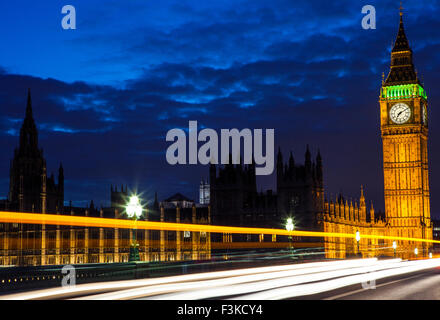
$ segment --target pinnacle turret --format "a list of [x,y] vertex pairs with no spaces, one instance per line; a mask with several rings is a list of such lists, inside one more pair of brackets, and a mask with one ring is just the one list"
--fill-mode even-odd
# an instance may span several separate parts
[[307,144],[305,156],[305,167],[307,171],[310,171],[311,169],[311,154],[309,149],[309,145]]
[[22,126],[20,130],[20,137],[19,150],[20,154],[25,154],[33,156],[39,156],[38,143],[38,135],[36,126],[33,117],[31,96],[30,89],[28,89],[27,103],[26,110],[26,114]]

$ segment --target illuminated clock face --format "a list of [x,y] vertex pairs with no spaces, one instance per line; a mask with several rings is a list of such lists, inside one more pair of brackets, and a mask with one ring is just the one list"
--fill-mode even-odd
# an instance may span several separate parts
[[411,111],[409,106],[404,103],[396,103],[390,110],[390,117],[393,122],[397,124],[402,124],[408,121],[411,115]]

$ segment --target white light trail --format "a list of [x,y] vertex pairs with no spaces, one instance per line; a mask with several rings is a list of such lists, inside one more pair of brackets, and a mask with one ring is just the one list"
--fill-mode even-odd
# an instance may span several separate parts
[[15,294],[0,297],[0,299],[43,299],[76,298],[89,300],[138,299],[142,298],[157,300],[225,298],[252,300],[267,300],[284,299],[312,295],[374,280],[440,267],[440,259],[434,259],[407,261],[396,259],[379,260],[374,259],[363,259],[319,262],[243,269],[203,273],[157,278],[98,283],[84,284],[69,288],[55,288]]
[[[304,268],[296,268],[292,270],[281,271],[277,270],[268,273],[250,274],[232,277],[224,277],[219,279],[178,283],[172,283],[155,286],[147,286],[134,289],[108,293],[95,296],[80,298],[85,300],[93,299],[106,300],[133,299],[155,295],[170,293],[179,292],[177,299],[201,299],[213,296],[219,296],[220,292],[230,295],[229,288],[234,285],[240,284],[239,287],[246,283],[250,283],[249,286],[253,286],[260,281],[272,279],[279,285],[279,281],[284,281],[288,277],[295,276],[298,281],[308,274],[323,274],[327,272],[335,270],[341,274],[345,274],[347,269],[373,266],[378,263],[376,259],[365,259],[363,260],[347,260],[344,264],[336,263],[332,263],[324,265],[317,264],[314,266],[308,266]],[[401,259],[395,259],[384,262],[379,263],[384,264],[397,263]],[[173,299],[174,294],[166,295],[165,299]],[[201,294],[197,295],[199,289],[206,289]],[[206,291],[210,291],[210,295],[206,295]],[[226,291],[221,291],[224,287]],[[310,264],[303,264],[305,266]]]
[[39,290],[14,294],[0,296],[0,300],[19,300],[42,299],[57,299],[88,294],[98,293],[140,287],[188,281],[205,280],[220,278],[234,277],[242,275],[247,275],[292,270],[309,269],[307,268],[330,266],[350,266],[356,261],[362,261],[362,263],[368,264],[378,260],[375,258],[370,259],[358,260],[329,261],[277,266],[251,268],[223,271],[202,273],[174,276],[149,279],[141,279],[121,281],[111,281],[77,285],[73,287],[62,287]]
[[393,269],[384,270],[372,272],[368,274],[355,275],[311,284],[278,288],[271,290],[241,296],[234,299],[255,300],[273,300],[286,299],[296,297],[316,294],[329,291],[348,286],[361,283],[366,281],[382,279],[393,276],[401,275],[433,268],[440,267],[440,259],[436,259],[434,260],[424,260],[408,261],[402,262],[400,267]]
[[[253,282],[248,281],[244,284],[231,279],[231,285],[228,285],[227,281],[219,282],[219,286],[213,283],[203,290],[194,290],[158,296],[154,296],[150,299],[157,300],[188,300],[203,299],[243,294],[282,287],[296,285],[311,282],[321,281],[338,277],[341,277],[353,274],[365,274],[373,271],[397,267],[401,259],[395,259],[376,262],[369,264],[355,264],[343,268],[333,269],[328,267],[295,274],[273,274],[273,277],[260,278]],[[179,291],[183,288],[173,287],[174,291]],[[145,297],[149,292],[148,288],[145,288]],[[143,288],[139,288],[139,297]]]

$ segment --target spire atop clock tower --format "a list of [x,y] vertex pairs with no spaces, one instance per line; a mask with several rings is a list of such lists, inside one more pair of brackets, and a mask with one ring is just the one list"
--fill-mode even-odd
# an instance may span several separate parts
[[409,42],[405,33],[403,20],[403,16],[402,7],[400,9],[400,20],[399,27],[396,39],[393,47],[391,51],[391,65],[389,73],[385,81],[385,86],[399,85],[404,84],[420,84],[412,59],[412,51],[409,45]]

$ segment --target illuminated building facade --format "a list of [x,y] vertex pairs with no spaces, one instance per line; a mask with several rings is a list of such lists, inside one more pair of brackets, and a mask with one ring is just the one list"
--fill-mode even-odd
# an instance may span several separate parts
[[[196,232],[135,230],[112,228],[103,228],[5,223],[0,223],[0,265],[42,265],[125,262],[129,261],[129,253],[133,231],[136,232],[136,239],[139,246],[140,261],[169,261],[210,259],[210,233]],[[62,214],[66,215],[126,219],[125,208],[129,195],[127,186],[119,188],[111,186],[111,207],[96,209],[92,201],[87,208],[64,206],[64,172],[60,165],[57,184],[52,176],[48,178],[46,172],[46,164],[42,149],[38,149],[38,134],[32,113],[31,99],[29,94],[24,122],[20,131],[20,143],[14,154],[14,158],[11,163],[10,180],[10,190],[8,199],[0,203],[0,210],[26,212]],[[172,197],[159,204],[156,194],[154,204],[150,207],[144,207],[144,212],[140,220],[178,222],[204,224],[210,223],[210,205],[202,205]]]
[[[207,232],[173,231],[149,231],[152,233],[156,233],[163,244],[165,240],[168,244],[162,254],[161,261],[190,260],[203,260],[210,259],[211,255],[211,234]],[[160,203],[159,209],[161,222],[172,222],[188,224],[211,224],[210,205],[197,204],[193,201],[178,193]]]
[[[284,163],[281,151],[278,152],[277,169],[277,195],[270,191],[266,194],[257,193],[254,166],[228,165],[219,169],[218,175],[215,167],[211,165],[211,201],[214,224],[283,228],[287,217],[293,217],[295,221],[295,229],[355,234],[359,232],[361,236],[359,243],[353,238],[328,237],[324,239],[326,258],[343,258],[360,254],[365,257],[384,255],[393,255],[392,240],[362,238],[363,235],[402,237],[432,239],[432,226],[430,218],[427,145],[428,137],[427,96],[422,84],[417,77],[412,60],[412,53],[404,31],[402,13],[400,13],[400,24],[396,40],[391,53],[391,66],[388,76],[383,81],[379,97],[383,154],[385,213],[375,213],[372,203],[367,209],[363,187],[358,201],[347,200],[340,194],[334,201],[325,199],[324,193],[321,155],[318,153],[316,160],[312,161],[309,149],[306,150],[304,165],[297,165],[291,152],[288,162]],[[397,253],[404,258],[415,257],[414,249],[418,247],[419,255],[427,255],[432,246],[408,241],[397,241]]]
[[[50,265],[67,264],[128,262],[133,230],[128,229],[66,226],[57,226],[47,225],[43,227],[26,224],[11,224],[1,223],[0,228],[0,265]],[[197,232],[154,230],[136,230],[136,240],[139,246],[140,261],[149,262],[210,259],[210,251],[211,245],[209,233]],[[165,202],[146,210],[140,220],[205,224],[209,224],[209,207],[197,205],[182,207]],[[91,205],[87,208],[82,208],[66,206],[64,214],[79,216],[126,219],[126,214],[118,208],[96,208]]]
[[[345,198],[341,195],[326,200],[323,179],[323,162],[319,151],[314,158],[307,146],[303,164],[298,164],[291,153],[285,163],[280,149],[278,153],[276,169],[277,191],[258,192],[254,164],[240,165],[228,164],[221,168],[211,164],[209,175],[209,205],[206,204],[206,184],[201,184],[200,205],[178,194],[160,203],[156,199],[153,205],[140,220],[175,222],[284,229],[287,218],[292,218],[295,230],[321,231],[350,234],[360,233],[359,244],[355,238],[328,237],[323,240],[327,258],[343,258],[360,254],[365,257],[384,255],[393,255],[392,240],[366,239],[363,235],[432,239],[432,224],[430,216],[427,143],[428,139],[428,104],[426,92],[415,71],[412,59],[412,52],[405,33],[401,14],[398,34],[391,53],[391,66],[387,79],[383,78],[379,99],[383,157],[385,213],[379,215],[371,205],[367,207],[363,187],[358,201]],[[0,264],[31,265],[128,261],[132,230],[7,224],[0,224]],[[92,204],[87,208],[64,207],[63,170],[60,166],[58,181],[46,175],[45,161],[38,147],[38,139],[29,97],[25,120],[20,135],[20,143],[11,166],[11,185],[8,201],[0,204],[11,210],[115,218],[125,218],[123,207],[128,195],[127,187],[119,189],[111,187],[111,208],[96,209]],[[166,261],[210,258],[211,252],[211,239],[226,242],[256,242],[277,241],[276,237],[253,235],[232,234],[214,235],[184,231],[137,231],[141,261]],[[431,246],[407,241],[397,243],[398,255],[405,258],[414,257],[414,249],[418,247],[420,255],[426,256]]]
[[[428,153],[427,149],[428,141],[428,106],[426,93],[415,70],[412,59],[412,52],[404,31],[402,13],[400,13],[400,22],[398,34],[391,55],[391,69],[381,88],[380,103],[381,130],[383,145],[384,190],[385,202],[385,210],[392,234],[396,236],[432,239],[432,227],[430,217],[430,206],[428,172]],[[401,244],[408,246],[414,248],[414,244]]]
[[384,236],[389,235],[389,229],[383,214],[376,214],[372,202],[368,210],[366,204],[363,187],[361,185],[361,192],[359,202],[345,199],[340,195],[334,200],[324,201],[324,210],[318,219],[322,231],[326,232],[355,234],[359,231],[361,238],[359,245],[359,251],[357,241],[353,238],[325,237],[325,249],[327,258],[344,258],[360,254],[365,257],[371,257],[391,254],[386,242],[382,239],[363,239],[362,235],[371,235]]
[[[418,77],[413,64],[412,53],[404,28],[402,11],[400,13],[400,20],[398,32],[391,54],[391,66],[387,78],[382,80],[382,85],[379,98],[382,142],[383,146],[383,159],[385,214],[385,219],[378,220],[374,219],[374,211],[371,205],[369,221],[365,217],[365,202],[362,191],[359,208],[361,214],[359,219],[347,215],[347,203],[325,204],[326,208],[322,220],[325,231],[352,233],[358,231],[362,234],[428,239],[432,239],[433,229],[430,217],[430,202],[428,175],[428,127],[427,96],[423,86]],[[342,257],[346,254],[351,254],[357,251],[357,242],[353,239],[327,238],[326,249],[327,257]],[[364,256],[387,255],[393,255],[392,240],[383,241],[379,240],[369,240],[361,238],[360,248]],[[406,258],[413,257],[416,247],[425,257],[431,249],[431,245],[409,241],[397,241],[399,256]],[[339,215],[330,213],[340,211]]]

